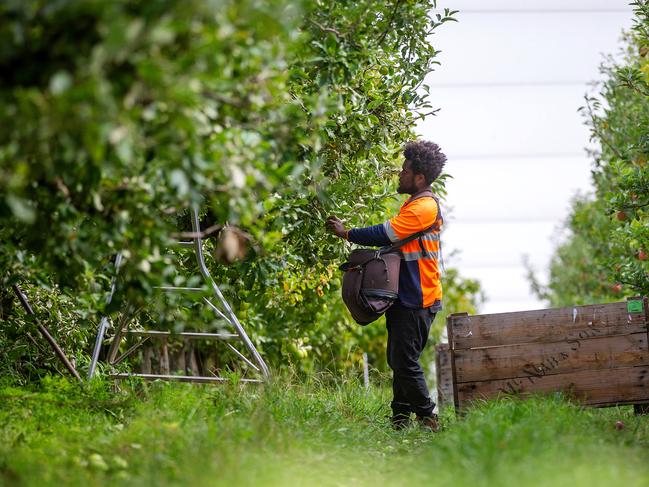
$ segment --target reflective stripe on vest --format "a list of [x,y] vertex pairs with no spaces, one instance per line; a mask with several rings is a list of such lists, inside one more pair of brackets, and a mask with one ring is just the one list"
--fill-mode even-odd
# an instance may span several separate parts
[[[383,224],[383,225],[387,235],[391,242],[396,242],[401,240],[396,234],[389,220]],[[440,236],[439,232],[435,233],[428,233],[418,238],[425,240],[435,242],[440,241]]]
[[391,242],[396,242],[400,240],[398,236],[396,234],[389,220],[384,223],[384,228],[388,237],[389,238]]
[[428,250],[425,254],[421,251],[407,252],[402,252],[405,261],[426,260],[438,260],[438,252]]

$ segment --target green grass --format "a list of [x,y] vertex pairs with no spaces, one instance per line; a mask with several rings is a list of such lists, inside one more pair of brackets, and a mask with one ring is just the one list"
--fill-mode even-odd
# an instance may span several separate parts
[[[434,435],[414,427],[402,432],[392,432],[387,421],[389,394],[385,389],[373,389],[366,393],[357,381],[320,376],[303,382],[287,378],[268,386],[199,386],[183,384],[130,384],[127,391],[112,393],[107,384],[95,383],[86,392],[62,380],[51,380],[31,389],[5,387],[0,390],[0,485],[64,486],[167,485],[343,486],[418,485],[479,486],[634,486],[649,485],[649,418],[633,416],[631,408],[582,409],[557,397],[523,401],[508,399],[481,404],[462,418],[444,415],[444,432]],[[614,425],[618,419],[626,425],[619,432]]]

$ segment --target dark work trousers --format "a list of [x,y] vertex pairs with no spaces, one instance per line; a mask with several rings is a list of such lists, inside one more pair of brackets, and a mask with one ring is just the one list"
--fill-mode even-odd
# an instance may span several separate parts
[[394,416],[407,416],[412,412],[420,416],[428,416],[432,414],[435,404],[430,398],[423,371],[419,361],[420,356],[427,342],[431,324],[436,314],[427,308],[419,309],[407,308],[397,301],[388,310],[386,314],[386,323],[388,332],[387,355],[388,364],[393,371],[393,400],[391,405]]

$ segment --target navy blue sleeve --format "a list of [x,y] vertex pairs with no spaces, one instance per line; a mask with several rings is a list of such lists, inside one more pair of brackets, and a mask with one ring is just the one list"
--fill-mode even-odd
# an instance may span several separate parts
[[381,246],[390,245],[391,243],[383,224],[368,227],[351,229],[348,234],[348,241],[357,244],[375,246]]

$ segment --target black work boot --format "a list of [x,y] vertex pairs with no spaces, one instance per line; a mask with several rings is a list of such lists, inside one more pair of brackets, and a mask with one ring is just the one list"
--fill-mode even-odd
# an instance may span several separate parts
[[421,427],[428,429],[433,432],[439,432],[440,428],[438,416],[433,413],[428,416],[421,416],[417,415],[416,420]]
[[406,428],[410,425],[410,413],[395,413],[391,418],[391,425],[394,430],[402,430]]

